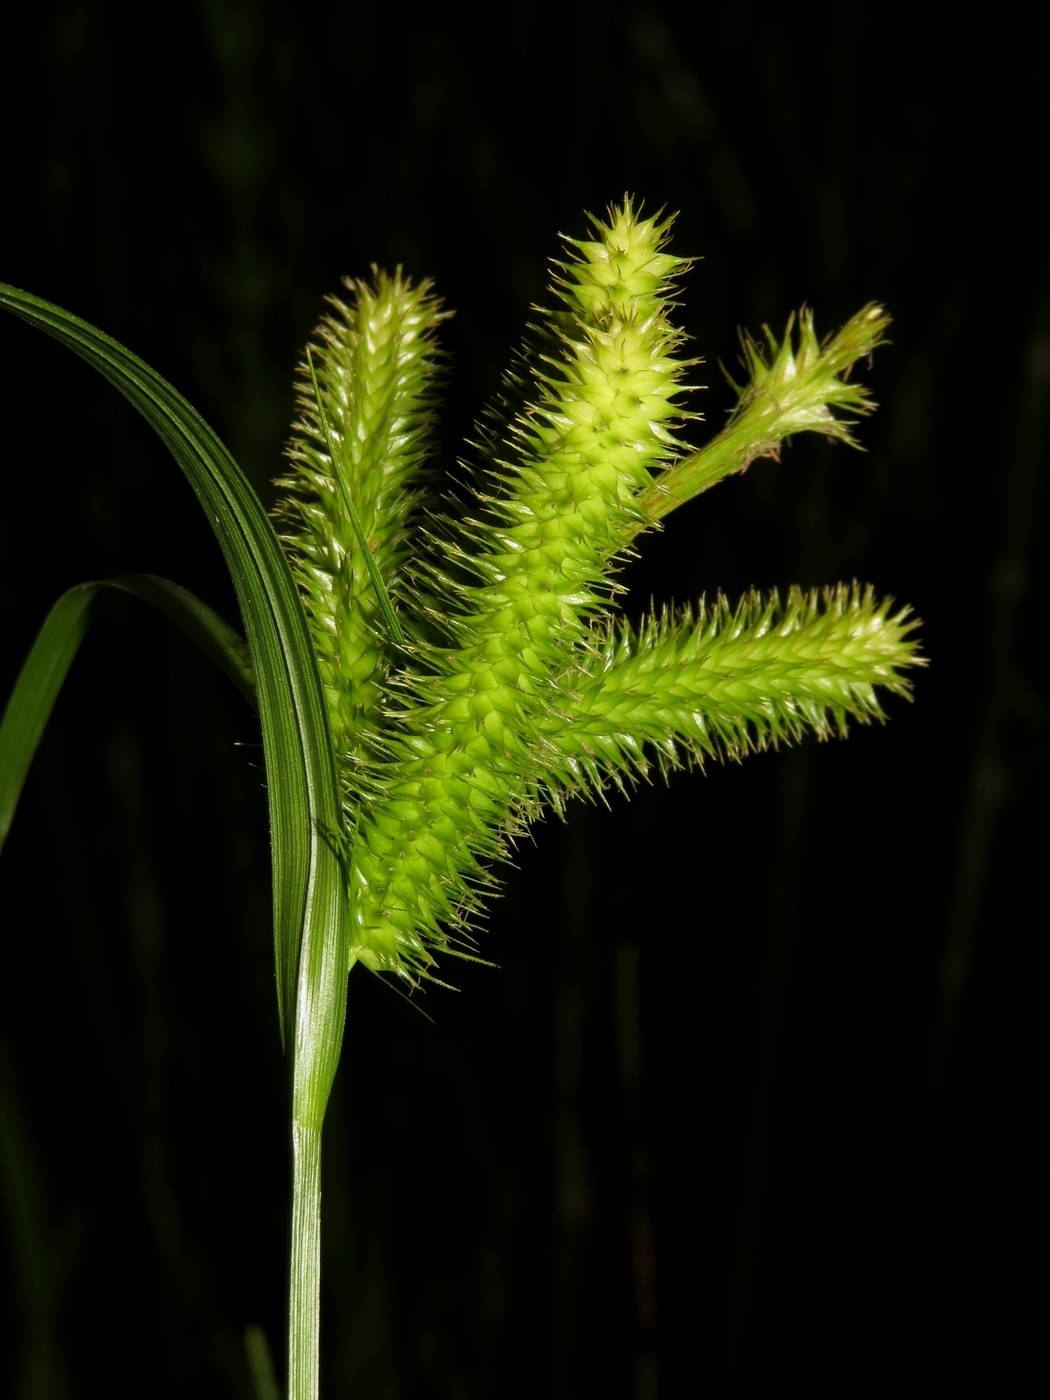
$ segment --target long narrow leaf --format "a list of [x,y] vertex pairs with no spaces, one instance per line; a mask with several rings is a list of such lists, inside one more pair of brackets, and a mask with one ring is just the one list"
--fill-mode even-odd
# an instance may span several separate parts
[[18,678],[0,724],[0,852],[6,841],[29,768],[56,699],[98,605],[101,585],[89,583],[72,588],[57,601],[46,619]]
[[118,342],[68,312],[30,294],[0,283],[0,304],[68,346],[105,376],[144,416],[173,453],[206,512],[231,572],[246,630],[256,682],[266,764],[271,825],[276,960],[282,1026],[295,1029],[295,1092],[297,1116],[320,1123],[337,1062],[343,1025],[348,954],[346,892],[335,840],[341,817],[329,729],[317,667],[295,583],[263,507],[223,443],[187,401],[157,373]]
[[255,680],[249,648],[243,638],[206,604],[189,591],[168,579],[152,574],[118,575],[100,582],[103,586],[130,594],[154,607],[195,641],[241,692],[252,708],[258,710]]
[[64,681],[81,642],[107,593],[124,592],[151,604],[194,639],[238,687],[253,707],[257,709],[253,673],[246,643],[226,622],[192,593],[157,575],[125,575],[78,585],[60,597],[50,611],[23,666],[0,724],[0,853],[4,847],[31,762]]

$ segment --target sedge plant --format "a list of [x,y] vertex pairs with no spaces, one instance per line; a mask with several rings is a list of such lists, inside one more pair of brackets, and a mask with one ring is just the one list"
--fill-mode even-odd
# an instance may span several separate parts
[[805,430],[855,445],[851,429],[873,402],[849,372],[882,342],[889,318],[871,304],[822,342],[807,309],[789,323],[782,339],[742,340],[746,377],[726,427],[699,450],[687,445],[690,360],[673,320],[675,288],[690,264],[668,251],[670,220],[648,217],[625,199],[554,265],[552,296],[476,436],[469,503],[442,490],[431,464],[443,309],[430,284],[379,273],[333,297],[298,370],[296,415],[273,524],[218,437],[168,383],[119,344],[64,310],[2,285],[0,303],[92,362],[156,428],[189,479],[212,523],[237,591],[246,639],[180,586],[152,576],[123,576],[75,587],[54,605],[18,680],[0,729],[0,843],[6,835],[38,739],[94,609],[116,589],[154,604],[206,648],[260,713],[271,822],[278,1011],[290,1059],[293,1184],[287,1382],[289,1400],[314,1400],[318,1392],[321,1129],[343,1035],[348,972],[358,963],[411,989],[442,978],[445,958],[476,958],[485,902],[517,840],[548,808],[560,813],[572,795],[602,798],[651,772],[730,758],[883,717],[879,692],[908,693],[907,669],[920,663],[910,614],[855,583],[665,608],[632,627],[617,614],[620,569],[665,515]]

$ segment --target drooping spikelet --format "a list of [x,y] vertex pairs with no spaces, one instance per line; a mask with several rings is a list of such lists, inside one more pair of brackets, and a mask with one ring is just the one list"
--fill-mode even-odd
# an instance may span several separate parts
[[414,286],[398,272],[392,277],[376,271],[373,284],[347,279],[348,301],[328,298],[332,310],[318,328],[312,353],[324,410],[338,461],[331,461],[307,363],[300,366],[296,390],[298,416],[287,452],[292,470],[276,484],[282,493],[278,510],[284,538],[303,592],[327,697],[337,762],[348,797],[358,789],[377,722],[377,711],[393,652],[364,554],[345,506],[344,491],[352,498],[383,581],[396,606],[402,589],[401,570],[409,543],[407,525],[419,498],[420,472],[428,449],[435,371],[434,331],[444,315],[427,282]]

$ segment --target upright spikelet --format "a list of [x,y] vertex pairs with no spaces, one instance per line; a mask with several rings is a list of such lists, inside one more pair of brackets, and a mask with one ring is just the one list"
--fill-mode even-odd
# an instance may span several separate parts
[[[813,729],[820,736],[881,714],[874,686],[906,691],[902,670],[917,662],[912,622],[855,585],[780,600],[751,593],[733,610],[725,601],[648,619],[637,634],[615,622],[615,569],[634,540],[662,515],[798,431],[815,430],[850,442],[849,425],[831,411],[869,412],[866,390],[845,380],[852,363],[880,343],[888,318],[870,306],[822,346],[804,313],[795,349],[790,328],[768,361],[745,339],[749,381],[728,427],[700,452],[688,452],[676,438],[683,422],[681,336],[671,323],[673,279],[687,264],[665,251],[668,223],[640,217],[628,200],[594,225],[595,239],[571,244],[554,284],[560,306],[538,326],[507,397],[522,405],[485,433],[476,519],[436,514],[409,544],[410,514],[425,437],[437,305],[426,288],[380,277],[320,327],[318,387],[333,436],[329,454],[318,406],[304,380],[283,518],[317,641],[346,790],[354,955],[369,967],[413,979],[429,974],[438,949],[469,955],[469,928],[495,861],[545,805],[645,773],[651,753],[663,768],[713,755],[733,758]],[[395,654],[339,489],[342,470],[383,576],[409,626],[411,641]]]
[[393,652],[367,562],[346,508],[344,492],[354,501],[372,554],[386,588],[398,602],[401,569],[409,544],[407,525],[418,501],[420,473],[428,447],[435,369],[434,330],[444,316],[428,282],[415,286],[401,276],[376,272],[373,285],[346,280],[349,302],[329,298],[332,311],[318,328],[312,351],[323,407],[338,461],[331,461],[308,365],[301,366],[296,392],[299,415],[288,450],[292,470],[276,484],[283,493],[278,510],[283,536],[303,591],[327,696],[337,760],[348,795],[359,789]]
[[607,602],[609,569],[637,526],[646,523],[635,499],[678,446],[672,432],[681,417],[673,401],[684,367],[672,357],[681,337],[668,320],[669,276],[684,264],[663,251],[667,225],[638,218],[628,204],[597,230],[598,239],[573,245],[576,257],[564,265],[558,289],[564,310],[544,327],[548,353],[532,373],[535,401],[509,426],[505,459],[494,469],[482,519],[465,523],[448,547],[450,570],[439,576],[455,645],[430,654],[437,674],[414,682],[414,700],[403,716],[404,732],[378,779],[386,791],[360,822],[354,857],[354,916],[359,958],[381,967],[427,966],[429,947],[446,943],[445,927],[459,922],[475,908],[474,886],[487,880],[481,859],[501,855],[505,843],[537,809],[536,794],[561,762],[556,747],[544,742],[542,727],[556,680],[588,640],[587,620]]

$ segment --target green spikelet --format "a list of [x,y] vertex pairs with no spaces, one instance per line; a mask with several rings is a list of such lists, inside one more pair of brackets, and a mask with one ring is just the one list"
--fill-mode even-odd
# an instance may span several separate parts
[[283,495],[278,510],[284,540],[303,591],[327,696],[336,754],[348,798],[360,788],[392,655],[391,641],[363,551],[346,508],[344,493],[352,500],[383,583],[397,605],[402,589],[402,569],[408,547],[408,524],[419,499],[420,472],[428,447],[435,373],[434,331],[444,315],[427,282],[414,286],[399,273],[393,277],[376,272],[373,285],[348,280],[349,302],[329,298],[332,311],[319,325],[312,351],[322,403],[337,461],[331,459],[308,365],[301,365],[296,390],[299,415],[287,453],[293,469],[276,484]]
[[636,216],[629,203],[596,228],[596,240],[573,244],[557,288],[564,309],[543,327],[544,358],[532,374],[534,401],[511,423],[504,446],[507,455],[490,474],[483,518],[456,530],[445,550],[449,568],[438,577],[455,645],[430,654],[437,674],[415,683],[393,759],[379,778],[387,793],[360,822],[354,858],[355,931],[361,960],[392,970],[427,967],[433,947],[447,946],[446,927],[461,925],[476,908],[475,888],[491,881],[482,862],[505,853],[505,845],[538,810],[537,794],[562,762],[555,746],[543,742],[542,725],[557,679],[572,664],[574,648],[589,646],[587,620],[607,603],[610,568],[639,526],[648,523],[636,500],[679,447],[673,432],[682,418],[674,403],[685,365],[673,357],[682,337],[669,321],[669,279],[685,262],[664,252],[668,225]]
[[[741,339],[748,380],[743,386],[734,384],[740,399],[724,430],[702,449],[676,462],[659,477],[642,499],[642,506],[657,519],[760,457],[778,457],[782,441],[800,431],[815,431],[857,448],[850,431],[856,419],[874,411],[868,389],[848,378],[851,367],[883,344],[889,318],[878,304],[869,304],[823,344],[818,341],[812,312],[804,308],[798,319],[798,345],[793,344],[794,315],[790,318],[781,344],[766,327],[769,363],[761,347],[746,333]],[[852,417],[835,416],[834,409]]]
[[600,665],[581,678],[567,714],[548,717],[548,735],[596,783],[632,768],[643,776],[648,770],[647,754],[653,753],[663,770],[678,765],[682,756],[702,764],[704,756],[739,759],[749,751],[799,739],[807,727],[823,740],[835,732],[845,736],[847,716],[864,723],[884,716],[874,687],[905,695],[910,688],[901,670],[924,664],[910,635],[916,625],[907,608],[892,613],[892,600],[876,601],[871,589],[853,585],[803,593],[794,587],[783,606],[775,592],[766,599],[753,590],[733,609],[721,595],[714,604],[649,618],[637,633],[626,627],[608,626]]
[[[726,601],[649,619],[637,634],[617,624],[613,611],[616,570],[638,536],[673,508],[797,432],[813,429],[852,444],[847,415],[871,411],[866,389],[847,380],[851,365],[878,345],[888,322],[880,308],[869,306],[822,346],[807,312],[766,355],[744,338],[749,381],[726,429],[698,453],[686,449],[677,436],[684,421],[682,337],[670,320],[674,282],[688,264],[665,251],[669,222],[642,218],[628,201],[594,224],[594,239],[571,244],[554,282],[559,305],[535,330],[497,419],[483,430],[475,519],[432,512],[426,530],[412,515],[429,414],[438,306],[427,289],[378,275],[374,288],[352,283],[353,296],[319,330],[317,398],[305,373],[282,519],[313,626],[345,788],[353,955],[368,967],[414,980],[431,976],[437,951],[472,955],[471,927],[497,861],[543,807],[644,774],[653,756],[662,769],[708,756],[733,757],[814,731],[820,737],[881,715],[875,686],[905,692],[904,671],[919,662],[909,617],[855,585],[780,600],[751,593],[733,610]],[[410,641],[394,648],[347,506],[349,495]],[[321,406],[333,438],[328,452]]]

